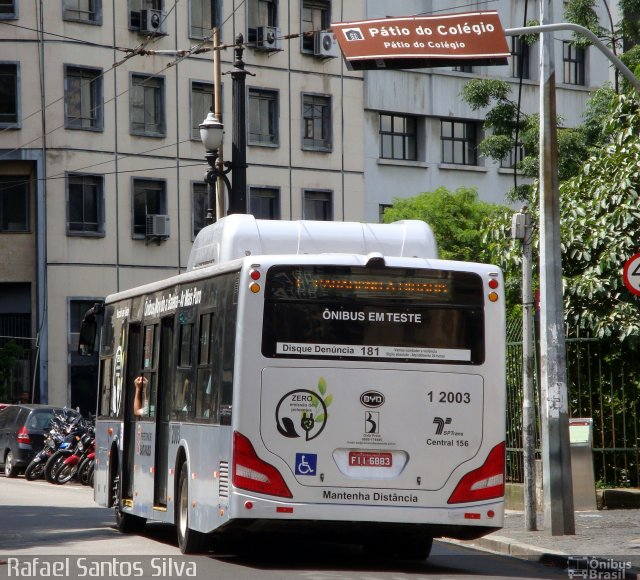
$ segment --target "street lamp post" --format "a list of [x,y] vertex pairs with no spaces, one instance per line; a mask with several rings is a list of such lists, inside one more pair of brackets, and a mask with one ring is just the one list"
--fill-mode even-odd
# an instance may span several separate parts
[[200,137],[206,152],[205,157],[209,165],[205,178],[208,185],[208,197],[206,219],[208,226],[214,222],[214,210],[215,204],[217,179],[222,178],[229,192],[231,192],[231,185],[227,176],[231,170],[231,166],[225,170],[221,170],[217,165],[219,150],[222,144],[223,139],[224,127],[222,123],[217,120],[213,112],[209,112],[206,118],[200,126]]
[[[244,51],[243,44],[244,40],[242,34],[237,34],[236,41],[234,69],[230,72],[233,82],[232,116],[233,120],[232,145],[232,161],[223,163],[226,169],[222,170],[217,166],[218,151],[222,144],[224,126],[211,111],[200,126],[200,137],[206,152],[205,157],[210,167],[206,173],[205,180],[208,185],[208,207],[206,217],[207,224],[213,223],[214,215],[216,183],[218,178],[222,178],[229,193],[228,214],[247,213],[246,186],[246,117],[245,94],[245,79],[249,72],[244,69],[245,64],[242,57]],[[232,181],[230,182],[227,176],[231,171]]]

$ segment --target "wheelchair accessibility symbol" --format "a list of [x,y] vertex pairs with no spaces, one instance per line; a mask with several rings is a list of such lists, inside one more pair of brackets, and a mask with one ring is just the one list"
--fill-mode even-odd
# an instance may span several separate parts
[[317,454],[301,453],[297,453],[295,463],[295,475],[302,475],[315,476],[317,468]]

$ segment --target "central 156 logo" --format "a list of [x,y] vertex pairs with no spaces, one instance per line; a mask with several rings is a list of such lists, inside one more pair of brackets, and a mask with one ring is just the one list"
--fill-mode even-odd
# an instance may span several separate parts
[[318,382],[318,392],[307,389],[295,389],[285,394],[280,400],[276,408],[276,421],[278,432],[282,435],[289,438],[300,438],[304,432],[305,441],[309,441],[317,437],[324,429],[328,418],[327,407],[331,404],[333,399],[332,395],[326,395],[327,387],[325,379],[321,377]]

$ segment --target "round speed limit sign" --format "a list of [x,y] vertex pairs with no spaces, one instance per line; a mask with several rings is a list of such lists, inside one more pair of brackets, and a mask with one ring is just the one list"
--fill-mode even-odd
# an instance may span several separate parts
[[640,252],[628,259],[624,266],[623,275],[623,279],[626,286],[633,294],[640,296]]

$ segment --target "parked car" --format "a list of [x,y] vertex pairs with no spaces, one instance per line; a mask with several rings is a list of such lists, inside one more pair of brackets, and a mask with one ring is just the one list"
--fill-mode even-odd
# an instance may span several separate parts
[[0,411],[2,411],[8,407],[12,405],[8,403],[0,403]]
[[0,465],[4,466],[4,473],[7,478],[15,477],[24,470],[36,453],[43,447],[45,438],[49,430],[51,420],[54,414],[62,412],[61,408],[53,406],[30,404],[15,404],[8,407],[0,413]]

